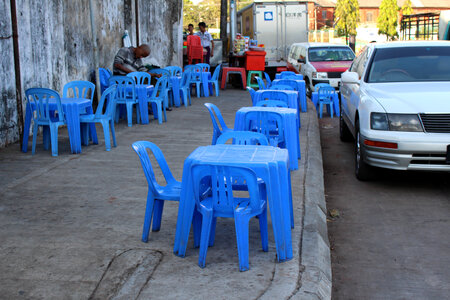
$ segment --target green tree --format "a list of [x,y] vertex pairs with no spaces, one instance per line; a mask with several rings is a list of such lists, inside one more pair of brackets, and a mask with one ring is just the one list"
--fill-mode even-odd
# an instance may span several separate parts
[[409,15],[413,14],[413,12],[411,0],[406,0],[403,5],[401,9],[402,10],[402,14],[405,15]]
[[379,34],[383,34],[387,36],[387,40],[394,40],[398,35],[397,29],[398,23],[398,14],[399,8],[397,4],[397,0],[382,0],[379,11],[379,15],[377,21],[377,27],[379,30]]
[[209,28],[219,28],[220,16],[220,0],[209,0],[195,1],[187,0],[183,0],[183,25],[186,29],[188,24],[193,24],[197,31],[198,23],[204,21]]
[[356,28],[360,20],[359,5],[357,0],[338,0],[336,4],[335,13],[335,20],[336,18],[335,27],[337,30],[339,36],[345,36],[348,44],[348,35],[356,35]]

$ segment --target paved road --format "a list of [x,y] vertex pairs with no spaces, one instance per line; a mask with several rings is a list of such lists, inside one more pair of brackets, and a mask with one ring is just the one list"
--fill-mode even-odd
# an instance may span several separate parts
[[332,249],[333,299],[449,299],[450,291],[450,174],[393,172],[384,170],[377,172],[377,180],[370,182],[359,182],[353,175],[353,144],[339,142],[338,131],[338,118],[320,120],[327,205],[328,210],[337,209],[340,216],[329,220],[328,227]]

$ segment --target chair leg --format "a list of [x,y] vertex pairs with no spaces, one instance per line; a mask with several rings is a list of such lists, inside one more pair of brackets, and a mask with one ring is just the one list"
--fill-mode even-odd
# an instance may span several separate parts
[[32,150],[32,155],[36,154],[35,153],[36,146],[37,134],[38,126],[36,122],[33,127],[33,133]]
[[319,118],[321,119],[322,118],[323,108],[323,104],[321,101],[319,104]]
[[87,123],[81,123],[81,134],[82,144],[86,146],[89,145],[89,138],[91,134],[90,135],[89,125],[91,124]]
[[50,129],[49,126],[43,126],[43,145],[45,150],[48,150],[50,145],[51,141]]
[[146,243],[148,242],[148,238],[150,229],[151,221],[153,213],[154,202],[154,198],[152,192],[149,190],[147,198],[146,208],[144,221],[142,237],[142,241]]
[[333,111],[334,113],[333,108],[333,104],[332,103],[328,105],[331,118],[333,118]]
[[202,222],[202,216],[198,211],[196,208],[194,211],[192,223],[193,224],[194,238],[194,248],[198,248],[200,245],[201,232]]
[[206,258],[210,236],[211,226],[212,221],[213,217],[213,210],[211,209],[204,209],[201,211],[202,215],[202,226],[200,244],[199,256],[198,265],[202,268],[204,268],[206,264]]
[[154,210],[153,214],[153,218],[152,231],[159,231],[161,226],[161,222],[164,204],[164,200],[155,199]]
[[268,252],[268,234],[267,215],[267,207],[265,207],[263,213],[262,213],[257,217],[259,217],[260,233],[261,238],[262,248],[264,252]]
[[129,102],[127,102],[126,107],[127,117],[128,127],[132,127],[132,119],[133,113],[132,115],[133,109],[133,103]]
[[234,214],[235,218],[235,227],[237,242],[238,253],[239,259],[239,267],[240,271],[247,271],[249,268],[249,223],[249,219],[248,215],[243,212],[236,212],[236,210]]
[[167,122],[166,107],[163,106],[164,121],[165,122]]
[[200,83],[196,83],[196,86],[197,98],[200,98],[201,96],[201,92]]
[[110,123],[111,133],[113,140],[113,146],[116,147],[117,147],[115,132],[114,124],[114,120],[112,119],[108,122]]
[[110,151],[111,149],[110,137],[109,130],[109,121],[105,120],[104,119],[101,123],[103,128],[105,144],[106,151]]
[[139,124],[141,119],[140,112],[139,103],[135,103],[136,109],[136,123]]
[[52,152],[52,156],[58,156],[58,126],[50,126],[49,125],[50,129],[51,146]]
[[162,101],[158,101],[160,102],[157,102],[158,120],[159,124],[162,124],[162,108],[163,104]]
[[217,221],[217,217],[214,217],[212,221],[211,229],[210,234],[209,243],[209,247],[210,247],[214,246],[215,238],[216,225]]

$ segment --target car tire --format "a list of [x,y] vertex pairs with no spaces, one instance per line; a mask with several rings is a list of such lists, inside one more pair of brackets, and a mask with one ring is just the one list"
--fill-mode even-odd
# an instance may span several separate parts
[[361,141],[359,127],[359,122],[357,119],[355,126],[355,144],[354,142],[355,148],[354,146],[355,154],[355,175],[358,180],[363,181],[367,181],[371,179],[372,179],[373,173],[372,167],[365,162],[364,160],[365,154],[364,149],[361,144]]
[[353,137],[343,117],[343,114],[341,101],[339,101],[340,105],[339,106],[340,110],[339,123],[339,132],[340,140],[343,142],[351,142],[353,139]]
[[311,100],[312,92],[310,85],[310,82],[308,77],[305,78],[306,93],[307,97],[309,97]]

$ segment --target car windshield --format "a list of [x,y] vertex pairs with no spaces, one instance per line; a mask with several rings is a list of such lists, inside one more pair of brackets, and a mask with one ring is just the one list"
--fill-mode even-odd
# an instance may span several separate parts
[[309,57],[309,61],[313,62],[330,61],[352,61],[355,56],[351,49],[347,47],[316,47],[314,48],[309,48],[308,53]]
[[369,73],[368,78],[368,83],[395,82],[413,82],[436,81],[450,81],[450,47],[436,46],[432,47],[409,47],[376,49]]

